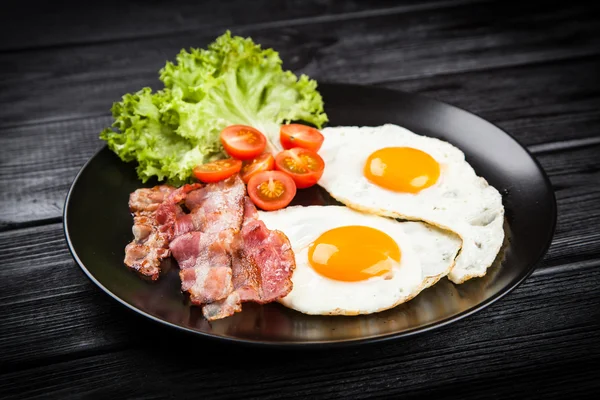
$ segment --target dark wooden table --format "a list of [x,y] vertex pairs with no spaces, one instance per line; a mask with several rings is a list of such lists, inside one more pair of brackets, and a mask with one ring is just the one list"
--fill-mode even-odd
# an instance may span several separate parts
[[[412,397],[447,398],[582,398],[600,391],[600,75],[600,20],[596,9],[574,1],[370,1],[189,1],[178,5],[140,0],[135,2],[111,1],[33,4],[25,2],[2,3],[0,28],[0,398],[329,398]],[[225,345],[172,332],[129,313],[90,282],[75,264],[65,245],[61,216],[66,193],[77,171],[103,143],[97,138],[102,127],[110,125],[109,107],[123,94],[157,82],[157,70],[182,48],[203,47],[227,29],[280,51],[286,67],[319,80],[374,85],[421,93],[471,110],[508,131],[529,148],[550,176],[558,200],[559,220],[553,244],[543,262],[528,280],[505,298],[485,310],[450,326],[410,339],[329,351],[275,352]]]

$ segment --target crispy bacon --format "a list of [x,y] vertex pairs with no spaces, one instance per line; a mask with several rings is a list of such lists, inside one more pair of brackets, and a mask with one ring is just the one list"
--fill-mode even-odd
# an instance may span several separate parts
[[143,274],[158,279],[161,260],[172,254],[179,264],[182,291],[189,293],[191,303],[203,306],[203,315],[209,320],[224,318],[240,311],[242,302],[251,301],[264,304],[285,296],[292,290],[291,276],[295,267],[295,259],[288,239],[281,231],[269,231],[259,218],[256,208],[246,195],[245,186],[238,175],[223,181],[203,186],[199,184],[185,185],[178,189],[165,185],[157,186],[150,189],[139,189],[130,195],[130,209],[134,215],[133,240],[126,248],[125,264]]
[[160,271],[159,267],[161,260],[169,256],[168,242],[162,233],[161,233],[155,218],[151,215],[136,215],[134,218],[134,225],[132,229],[134,236],[134,240],[126,246],[124,262],[127,266],[154,280],[158,278]]
[[190,211],[189,215],[180,216],[174,224],[175,237],[171,243],[170,248],[180,267],[180,275],[182,282],[182,290],[189,293],[192,304],[203,305],[227,298],[233,292],[231,261],[232,245],[239,231],[243,215],[243,200],[245,193],[245,187],[238,175],[223,181],[207,185],[203,188],[190,193],[186,198],[185,204]]
[[133,241],[126,246],[124,262],[127,266],[154,280],[158,279],[160,271],[160,264],[163,259],[170,256],[169,244],[173,236],[174,230],[174,222],[183,212],[181,208],[177,203],[183,200],[187,193],[202,186],[198,184],[185,185],[178,189],[168,185],[159,185],[152,188],[145,188],[137,190],[130,194],[129,206],[134,218],[134,223],[132,230],[134,237]]
[[258,219],[258,213],[250,199],[246,196],[244,202],[244,219],[241,231],[236,242],[236,247],[232,261],[233,283],[234,290],[227,298],[204,307],[203,312],[205,317],[210,320],[227,317],[241,310],[241,302],[250,301],[264,304],[285,296],[292,290],[291,276],[295,267],[295,258],[288,239],[281,231],[269,231],[262,221]]
[[176,188],[168,185],[158,185],[151,188],[142,188],[137,190],[130,194],[129,205],[131,213],[145,211],[154,211],[159,207],[170,194],[176,190]]
[[205,305],[202,310],[205,318],[210,321],[225,318],[230,316],[242,310],[241,301],[238,292],[234,291],[224,300]]
[[229,295],[233,289],[232,283],[231,258],[226,244],[223,240],[227,240],[227,234],[219,235],[195,231],[187,233],[174,239],[170,247],[181,269],[180,276],[182,283],[182,291],[189,292],[192,303],[201,305],[223,299]]
[[242,301],[252,301],[260,303],[267,303],[287,295],[292,289],[291,277],[295,266],[295,258],[288,238],[283,232],[275,230],[271,231],[267,229],[263,221],[259,220],[257,211],[250,199],[246,196],[245,203],[244,221],[241,232],[241,237],[244,245],[238,251],[237,258],[241,260],[240,265],[248,264],[252,266],[246,268],[246,274],[237,268],[234,272],[234,287],[240,288]]

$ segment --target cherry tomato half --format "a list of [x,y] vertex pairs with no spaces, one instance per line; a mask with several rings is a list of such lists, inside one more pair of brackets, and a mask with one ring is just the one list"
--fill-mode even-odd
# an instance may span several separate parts
[[287,206],[292,200],[296,193],[296,185],[290,176],[280,171],[263,171],[256,174],[250,178],[247,188],[249,197],[255,205],[263,210],[268,211],[278,210]]
[[282,152],[277,155],[275,162],[276,164],[276,169],[285,172],[293,179],[296,184],[297,188],[307,188],[316,184],[321,177],[325,166],[322,158],[315,152],[307,149],[299,148],[293,148]]
[[232,125],[227,127],[221,132],[220,137],[222,143],[225,150],[231,157],[243,160],[249,160],[255,158],[263,152],[266,146],[267,141],[265,136],[257,130],[249,126],[241,125]]
[[247,184],[251,177],[260,172],[265,171],[273,170],[275,165],[275,159],[271,153],[265,153],[252,160],[248,162],[242,167],[241,172],[241,177],[243,181]]
[[295,147],[299,147],[311,150],[317,152],[321,147],[325,137],[316,129],[309,126],[298,124],[288,124],[286,125],[282,125],[280,129],[280,140],[281,144],[284,149],[290,149]]
[[210,183],[221,181],[233,175],[241,170],[242,165],[242,161],[229,158],[231,159],[224,159],[196,166],[193,170],[193,175],[199,180],[203,182]]

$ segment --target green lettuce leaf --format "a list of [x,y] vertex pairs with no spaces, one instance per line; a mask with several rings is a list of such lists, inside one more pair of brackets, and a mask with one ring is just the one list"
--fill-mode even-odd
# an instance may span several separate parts
[[182,50],[176,57],[175,63],[169,62],[160,71],[160,79],[166,88],[153,94],[148,87],[134,94],[125,95],[120,103],[115,103],[112,109],[117,131],[107,129],[101,133],[101,138],[107,141],[110,148],[125,161],[139,161],[138,176],[145,182],[150,176],[157,176],[159,180],[167,179],[174,184],[182,183],[189,179],[194,166],[225,155],[219,140],[219,132],[228,125],[241,124],[253,126],[267,136],[271,152],[280,150],[279,129],[281,124],[296,121],[307,123],[321,128],[328,120],[323,108],[323,100],[317,89],[317,83],[304,75],[298,77],[290,71],[284,71],[278,53],[272,49],[263,49],[250,38],[232,36],[229,30],[204,49]]
[[159,181],[167,179],[171,184],[180,185],[189,181],[193,167],[222,155],[220,146],[215,138],[209,137],[192,140],[183,137],[175,133],[179,126],[179,115],[171,111],[173,103],[177,101],[169,90],[160,91],[153,94],[150,88],[145,88],[136,93],[124,95],[121,102],[115,103],[112,108],[112,112],[114,119],[113,127],[119,131],[108,128],[101,132],[100,138],[106,141],[110,149],[126,162],[138,161],[137,171],[138,177],[144,182],[155,175]]
[[282,61],[277,52],[272,49],[263,49],[249,38],[235,37],[228,31],[205,49],[193,49],[189,52],[184,49],[176,56],[176,63],[167,62],[166,66],[160,71],[160,78],[167,88],[171,89],[175,95],[196,106],[186,109],[188,124],[182,124],[177,133],[184,137],[193,138],[209,130],[222,130],[226,125],[237,124],[250,125],[266,134],[273,150],[280,150],[279,135],[280,124],[295,121],[302,121],[321,128],[328,120],[323,108],[323,100],[317,89],[317,82],[302,74],[299,78],[290,71],[283,71]]

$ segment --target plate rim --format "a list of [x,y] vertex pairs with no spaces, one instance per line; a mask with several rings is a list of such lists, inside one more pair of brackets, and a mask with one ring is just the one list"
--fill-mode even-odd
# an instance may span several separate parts
[[484,309],[498,301],[511,292],[524,282],[540,264],[550,248],[555,234],[557,222],[557,207],[555,191],[547,174],[535,156],[511,134],[492,122],[483,118],[476,113],[443,101],[421,94],[394,89],[369,85],[348,84],[332,82],[321,82],[318,86],[338,86],[347,88],[372,89],[400,94],[406,96],[413,96],[430,103],[441,105],[472,116],[494,127],[509,138],[526,153],[533,162],[548,189],[550,195],[551,217],[551,228],[547,233],[547,241],[534,261],[498,293],[470,308],[440,321],[433,322],[400,332],[395,332],[366,337],[323,341],[287,341],[263,340],[240,338],[204,332],[181,326],[152,315],[128,303],[104,286],[86,267],[77,254],[71,239],[68,226],[69,219],[68,214],[71,196],[81,176],[91,162],[103,151],[107,149],[106,143],[92,155],[78,171],[68,190],[63,207],[63,230],[69,251],[78,266],[93,283],[112,298],[132,312],[150,319],[154,322],[189,335],[194,335],[216,341],[234,343],[248,346],[287,349],[291,349],[311,347],[320,348],[345,347],[396,340],[430,332],[459,321]]

